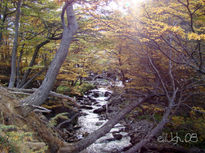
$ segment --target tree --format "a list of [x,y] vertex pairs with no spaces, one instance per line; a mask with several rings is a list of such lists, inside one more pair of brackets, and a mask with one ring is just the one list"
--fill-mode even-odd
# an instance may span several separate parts
[[[205,3],[203,1],[191,0],[177,0],[173,1],[165,1],[160,4],[154,1],[152,5],[156,5],[154,10],[151,5],[146,7],[145,8],[146,14],[144,15],[144,19],[141,20],[141,24],[144,25],[143,31],[147,32],[140,35],[150,41],[149,43],[164,54],[168,58],[172,59],[175,63],[191,67],[194,70],[204,74],[204,42],[204,32],[203,27],[205,26],[203,21],[204,19],[204,7]],[[169,50],[173,52],[172,57],[170,57],[169,53],[164,50],[162,46],[168,46]],[[156,35],[156,31],[160,31]],[[160,14],[162,16],[159,18]]]
[[[60,47],[57,52],[54,59],[53,60],[50,65],[44,80],[42,83],[42,85],[30,96],[22,100],[21,102],[24,107],[23,108],[23,112],[25,115],[29,113],[32,110],[31,107],[27,107],[30,105],[41,105],[47,98],[49,93],[53,86],[55,82],[56,77],[60,69],[60,68],[64,61],[67,55],[70,44],[74,34],[76,33],[77,29],[78,28],[73,9],[73,1],[66,1],[64,7],[63,7],[61,16],[63,28],[64,28],[63,33],[62,40],[60,46]],[[64,20],[64,15],[66,11],[67,17],[67,26]]]
[[[45,56],[49,49],[46,47],[44,47],[54,43],[62,38],[62,26],[58,18],[55,17],[60,13],[55,10],[59,7],[53,2],[46,2],[42,3],[41,1],[32,1],[36,3],[32,3],[29,1],[25,1],[22,6],[22,12],[20,32],[20,45],[22,45],[22,49],[20,51],[18,61],[17,71],[17,75],[16,88],[25,88],[32,81],[41,74],[50,61],[50,58],[45,58],[46,57],[41,58],[41,56]],[[25,58],[27,62],[30,60],[29,64],[25,63]],[[32,23],[38,23],[35,25]],[[47,62],[44,61],[48,59]],[[55,50],[55,48],[52,49]]]
[[15,26],[15,34],[13,44],[12,54],[11,67],[11,72],[9,84],[9,88],[15,87],[14,86],[14,85],[16,78],[16,57],[18,45],[18,41],[19,29],[18,31],[19,27],[20,13],[21,4],[21,0],[19,0],[17,3],[16,13]]
[[[1,14],[0,19],[0,47],[3,43],[3,36],[6,28],[5,27],[7,26],[5,25],[7,20],[9,16],[16,12],[16,10],[12,11],[12,9],[13,7],[9,1],[5,0],[1,0],[0,7],[1,8],[0,13]],[[10,8],[11,6],[12,8]]]

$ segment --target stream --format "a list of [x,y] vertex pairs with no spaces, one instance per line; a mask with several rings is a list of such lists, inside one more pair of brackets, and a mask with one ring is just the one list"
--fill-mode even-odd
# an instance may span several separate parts
[[[108,101],[112,93],[112,91],[108,89],[105,85],[99,87],[99,88],[92,90],[86,95],[84,95],[84,99],[79,102],[84,106],[81,109],[82,115],[78,119],[78,123],[81,128],[76,132],[78,139],[81,139],[99,128],[105,124],[108,120],[106,117],[105,112],[103,115],[99,113],[103,108],[105,109]],[[122,124],[118,123],[111,130],[111,131],[104,136],[100,138],[94,143],[86,149],[80,153],[113,153],[121,151],[124,148],[130,145],[130,138],[126,132],[124,132],[125,128]]]

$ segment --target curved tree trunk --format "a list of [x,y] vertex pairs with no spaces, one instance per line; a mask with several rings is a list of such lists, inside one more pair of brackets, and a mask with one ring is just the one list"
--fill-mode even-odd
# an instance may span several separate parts
[[46,75],[43,81],[41,86],[30,96],[22,100],[21,103],[23,104],[22,111],[23,115],[27,115],[29,112],[33,110],[31,107],[27,107],[30,105],[41,105],[47,99],[48,95],[52,88],[54,84],[58,73],[67,55],[70,44],[74,34],[76,33],[78,26],[75,17],[72,4],[69,4],[69,6],[67,1],[65,4],[65,7],[67,4],[67,8],[64,7],[65,10],[66,8],[67,18],[69,24],[68,26],[64,26],[64,28],[62,40],[59,48],[53,60],[50,65]]
[[9,84],[9,88],[13,88],[15,83],[16,77],[16,56],[18,45],[18,36],[19,32],[18,31],[19,27],[20,11],[21,4],[21,0],[19,0],[17,3],[17,10],[16,14],[15,27],[15,33],[12,52],[11,68],[11,74]]

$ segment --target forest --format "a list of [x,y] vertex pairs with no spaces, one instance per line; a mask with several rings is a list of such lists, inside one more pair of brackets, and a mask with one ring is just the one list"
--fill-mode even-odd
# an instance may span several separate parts
[[7,153],[205,153],[205,42],[205,0],[200,0],[0,0],[0,153]]

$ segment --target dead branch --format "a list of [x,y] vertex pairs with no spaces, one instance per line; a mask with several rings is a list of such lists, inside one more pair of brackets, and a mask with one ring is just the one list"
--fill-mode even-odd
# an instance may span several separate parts
[[66,124],[72,122],[78,115],[79,117],[79,113],[77,113],[74,115],[69,119],[64,121],[57,126],[57,128],[59,128],[64,124]]
[[[13,88],[9,88],[7,89],[11,91],[11,93],[18,94],[22,94],[29,95],[34,92],[36,92],[34,91],[38,89],[37,88],[27,89],[23,89]],[[49,95],[52,96],[64,99],[67,99],[74,103],[75,106],[79,107],[80,106],[76,103],[76,99],[68,96],[66,95],[65,95],[51,91],[50,91]]]

